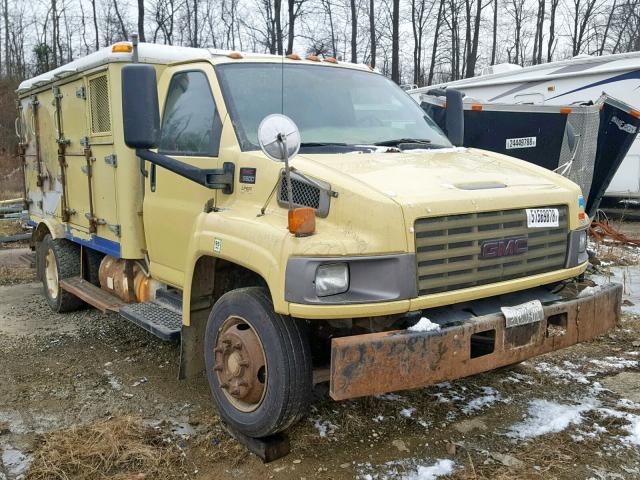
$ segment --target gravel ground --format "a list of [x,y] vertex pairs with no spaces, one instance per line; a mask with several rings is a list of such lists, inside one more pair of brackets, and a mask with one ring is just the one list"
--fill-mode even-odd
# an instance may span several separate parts
[[[32,278],[24,276],[14,258],[21,252],[0,256],[0,344],[0,480],[19,478],[170,478],[383,479],[481,478],[494,479],[640,479],[640,316],[636,313],[633,276],[617,270],[609,273],[611,278],[622,275],[628,294],[622,322],[616,330],[598,340],[493,372],[419,390],[343,402],[330,401],[323,386],[317,387],[317,398],[308,417],[290,430],[292,454],[265,466],[225,433],[219,422],[204,378],[186,382],[176,380],[179,353],[176,345],[164,343],[117,316],[88,309],[62,315],[51,313]],[[122,418],[133,418],[160,434],[163,439],[162,452],[177,450],[160,475],[134,463],[96,477],[62,470],[42,476],[32,473],[46,458],[47,438],[74,438],[77,428],[105,428]],[[638,265],[636,250],[623,251],[628,264]]]

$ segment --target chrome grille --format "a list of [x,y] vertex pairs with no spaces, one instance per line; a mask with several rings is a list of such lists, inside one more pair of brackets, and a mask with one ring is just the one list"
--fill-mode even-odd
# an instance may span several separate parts
[[[488,284],[548,272],[564,268],[568,240],[567,211],[566,206],[552,206],[559,209],[559,227],[543,228],[527,228],[526,209],[519,209],[417,219],[414,226],[415,234],[419,294],[424,295]],[[517,255],[486,259],[480,257],[481,243],[487,240],[503,240],[522,237],[527,238],[528,252]]]

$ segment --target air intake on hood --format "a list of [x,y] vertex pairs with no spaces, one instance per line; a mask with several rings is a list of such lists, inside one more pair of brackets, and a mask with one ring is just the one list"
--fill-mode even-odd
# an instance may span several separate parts
[[[330,203],[330,197],[329,193],[330,189],[329,185],[317,180],[313,180],[317,185],[312,184],[302,176],[295,172],[291,172],[291,177],[293,201],[294,207],[310,207],[315,209],[318,217],[325,217],[328,215]],[[288,207],[288,200],[287,187],[284,178],[284,174],[281,174],[277,200],[282,207]]]

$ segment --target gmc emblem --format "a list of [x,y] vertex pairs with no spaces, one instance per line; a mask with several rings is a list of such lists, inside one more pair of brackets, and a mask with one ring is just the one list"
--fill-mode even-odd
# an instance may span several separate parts
[[485,259],[519,255],[528,252],[528,241],[526,237],[521,237],[517,238],[494,240],[487,240],[481,243],[481,247],[480,258]]

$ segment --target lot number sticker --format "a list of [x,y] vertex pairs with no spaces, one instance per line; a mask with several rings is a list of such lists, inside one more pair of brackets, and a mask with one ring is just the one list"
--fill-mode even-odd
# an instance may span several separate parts
[[510,138],[506,139],[506,149],[534,148],[536,145],[537,137],[532,137]]
[[543,208],[539,209],[526,209],[527,221],[527,226],[530,228],[559,227],[559,213],[558,209],[550,208]]

